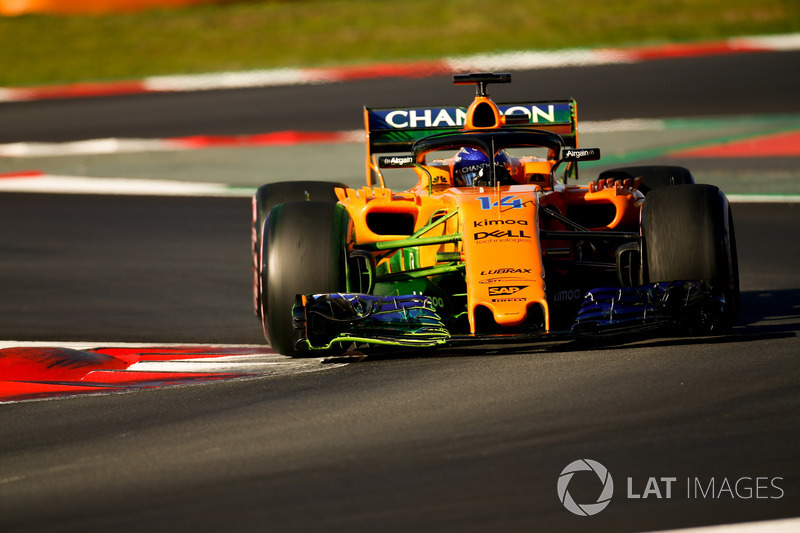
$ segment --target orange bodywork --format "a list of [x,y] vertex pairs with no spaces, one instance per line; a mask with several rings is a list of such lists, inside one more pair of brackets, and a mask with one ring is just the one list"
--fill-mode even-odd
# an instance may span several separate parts
[[541,306],[545,322],[545,330],[549,330],[549,312],[545,290],[544,271],[538,233],[538,205],[536,193],[530,187],[516,186],[507,186],[488,189],[474,188],[453,191],[460,205],[459,213],[463,229],[463,250],[466,257],[466,280],[468,299],[468,309],[471,332],[475,333],[475,311],[478,306],[484,306],[491,311],[497,324],[501,326],[514,326],[522,324],[526,320],[529,306],[537,304]]
[[[564,215],[572,209],[588,209],[601,205],[606,216],[585,230],[612,231],[637,227],[643,195],[637,191],[638,183],[624,182],[594,183],[590,186],[566,186],[554,178],[557,154],[552,152],[544,159],[531,156],[515,157],[509,170],[513,185],[456,187],[453,159],[427,162],[422,154],[404,166],[413,167],[418,179],[417,186],[400,193],[387,188],[377,157],[373,155],[369,119],[365,110],[367,138],[367,186],[360,189],[336,189],[339,202],[346,208],[354,224],[350,247],[370,247],[379,270],[386,275],[396,275],[458,264],[466,287],[466,312],[471,333],[476,334],[476,317],[480,309],[488,310],[498,327],[523,325],[534,310],[542,319],[545,331],[550,329],[550,305],[548,298],[544,259],[559,250],[559,256],[569,261],[574,253],[570,241],[551,237],[540,241],[540,230],[554,232],[570,230],[560,218],[542,217],[544,208]],[[499,130],[507,127],[507,119],[488,96],[476,96],[466,112],[460,133]],[[569,136],[571,147],[577,148],[576,113],[571,101],[569,123],[550,127],[552,132]],[[423,115],[402,111],[395,112],[406,126]],[[416,249],[413,254],[402,254],[405,247]]]
[[[414,192],[393,192],[386,188],[338,189],[339,201],[346,207],[354,222],[354,245],[378,242],[390,242],[409,237],[409,234],[378,234],[368,225],[369,215],[375,213],[388,213],[413,216],[415,232],[425,227],[436,215],[456,211],[458,215],[418,236],[423,237],[438,237],[446,235],[461,235],[460,242],[419,246],[419,264],[402,264],[403,270],[436,266],[437,254],[457,252],[465,263],[465,272],[470,330],[475,333],[474,317],[477,306],[484,306],[491,311],[499,325],[518,325],[526,320],[528,306],[535,304],[541,305],[547,322],[548,312],[541,255],[537,230],[537,197],[530,187],[507,186],[495,188],[451,188],[439,194],[431,195]],[[509,283],[507,291],[490,292],[493,286],[505,287]],[[389,258],[379,259],[388,264]]]

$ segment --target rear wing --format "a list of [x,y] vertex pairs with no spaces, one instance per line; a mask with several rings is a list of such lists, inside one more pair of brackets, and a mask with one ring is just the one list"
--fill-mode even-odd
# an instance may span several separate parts
[[[417,140],[437,133],[456,132],[464,128],[467,118],[467,107],[430,107],[378,108],[364,107],[364,114],[367,148],[367,174],[368,184],[373,185],[375,178],[382,179],[375,154],[388,153],[398,153],[409,154],[412,146]],[[496,105],[502,115],[512,117],[504,128],[543,130],[561,135],[567,147],[577,148],[577,105],[574,99],[565,100],[502,104]]]

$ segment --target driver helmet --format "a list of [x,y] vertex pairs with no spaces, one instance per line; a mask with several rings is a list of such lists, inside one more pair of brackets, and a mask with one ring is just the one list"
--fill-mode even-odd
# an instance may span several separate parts
[[[488,156],[476,148],[464,147],[459,150],[455,157],[454,166],[454,178],[456,186],[476,186],[479,181],[486,181],[480,185],[488,185],[490,160]],[[495,157],[495,171],[499,182],[509,179],[510,175],[511,162],[506,152],[502,149]]]

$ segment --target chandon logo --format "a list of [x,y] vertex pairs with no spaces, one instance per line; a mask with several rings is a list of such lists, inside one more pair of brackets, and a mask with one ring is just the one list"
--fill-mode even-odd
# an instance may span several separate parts
[[[597,514],[607,507],[611,500],[614,488],[612,477],[606,468],[598,462],[590,459],[580,459],[569,464],[561,473],[558,480],[557,487],[559,499],[566,509],[575,514],[581,516],[591,516]],[[598,477],[603,484],[602,490],[595,503],[580,504],[574,501],[568,490],[568,486],[575,473],[581,471],[593,471]]]

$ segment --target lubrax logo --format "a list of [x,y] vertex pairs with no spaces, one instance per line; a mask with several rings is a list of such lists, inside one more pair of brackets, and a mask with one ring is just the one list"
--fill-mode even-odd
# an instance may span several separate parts
[[487,275],[510,274],[529,274],[532,269],[526,268],[501,268],[485,271],[481,271],[480,275]]
[[474,221],[473,224],[474,227],[480,227],[498,225],[515,225],[528,226],[528,220],[493,220],[485,219],[481,221]]
[[489,296],[499,296],[515,294],[528,286],[493,286],[489,288]]
[[497,230],[489,232],[478,232],[473,234],[473,238],[476,240],[481,240],[493,238],[515,238],[530,239],[530,236],[526,234],[524,230],[515,231],[513,230]]

